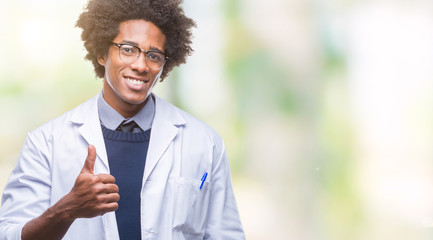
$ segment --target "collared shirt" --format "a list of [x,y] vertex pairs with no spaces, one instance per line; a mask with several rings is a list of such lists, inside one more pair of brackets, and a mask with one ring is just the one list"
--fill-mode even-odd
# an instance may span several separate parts
[[[147,102],[141,110],[137,114],[132,117],[127,119],[125,118],[107,103],[103,97],[103,93],[100,93],[97,102],[99,117],[102,125],[109,129],[114,130],[125,120],[128,122],[134,120],[143,131],[150,129],[152,125],[155,112],[155,103],[152,95],[149,95]],[[142,130],[135,128],[133,132],[138,132]]]

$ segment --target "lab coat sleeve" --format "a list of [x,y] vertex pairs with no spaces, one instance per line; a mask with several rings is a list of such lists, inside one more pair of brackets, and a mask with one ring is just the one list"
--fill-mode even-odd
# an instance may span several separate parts
[[20,240],[23,226],[29,221],[39,216],[49,207],[50,201],[50,187],[51,183],[49,158],[50,152],[50,139],[40,130],[36,130],[28,134],[20,154],[17,164],[10,176],[4,190],[2,198],[2,204],[0,210],[0,240]]
[[214,154],[217,160],[213,163],[211,192],[208,213],[208,217],[206,227],[206,231],[204,239],[227,240],[240,240],[245,239],[233,191],[229,164],[223,142],[221,141],[219,146],[217,145]]

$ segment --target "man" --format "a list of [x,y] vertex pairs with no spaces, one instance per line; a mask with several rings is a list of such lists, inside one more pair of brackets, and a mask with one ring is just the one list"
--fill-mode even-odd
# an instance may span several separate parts
[[173,67],[185,62],[186,56],[192,53],[190,29],[196,24],[185,15],[178,0],[90,0],[86,9],[78,19],[77,26],[83,29],[82,38],[88,53],[86,58],[92,61],[96,74],[104,79],[102,92],[74,109],[36,129],[28,134],[16,166],[12,173],[4,190],[0,212],[0,240],[23,239],[71,239],[75,240],[118,239],[124,240],[147,239],[245,239],[243,233],[233,193],[229,166],[223,141],[214,131],[202,122],[152,94],[152,89],[159,79],[164,79]]

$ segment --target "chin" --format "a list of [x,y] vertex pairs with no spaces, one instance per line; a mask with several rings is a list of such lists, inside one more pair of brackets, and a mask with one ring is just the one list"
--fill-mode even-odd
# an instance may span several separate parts
[[122,98],[123,101],[129,104],[134,105],[138,105],[144,103],[147,98],[143,97],[141,98],[137,98],[139,99],[135,98],[131,99],[132,98]]

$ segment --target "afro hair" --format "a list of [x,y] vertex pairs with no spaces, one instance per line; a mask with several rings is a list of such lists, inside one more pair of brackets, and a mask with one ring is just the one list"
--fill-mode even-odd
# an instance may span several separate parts
[[136,20],[140,19],[151,22],[157,26],[163,33],[166,37],[165,52],[170,58],[166,63],[161,76],[162,81],[174,67],[186,62],[187,56],[191,55],[193,51],[190,45],[192,36],[191,29],[196,26],[195,22],[186,16],[181,6],[182,0],[89,0],[84,12],[79,17],[76,24],[77,27],[82,28],[82,33],[81,37],[87,52],[86,58],[92,62],[96,75],[102,79],[104,76],[105,68],[98,63],[97,58],[108,53],[108,49],[113,39],[118,35],[120,23],[130,20]]

